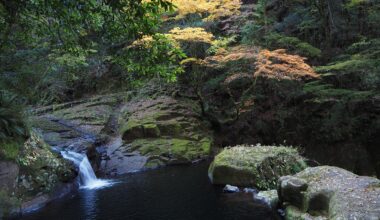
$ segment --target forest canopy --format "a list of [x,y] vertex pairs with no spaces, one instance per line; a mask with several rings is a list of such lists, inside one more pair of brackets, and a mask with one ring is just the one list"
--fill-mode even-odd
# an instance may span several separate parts
[[[93,77],[98,77],[104,74],[104,65],[110,65],[120,60],[116,51],[147,35],[151,35],[157,31],[160,23],[160,12],[173,10],[173,4],[164,0],[153,0],[148,2],[144,1],[128,0],[117,1],[113,0],[67,0],[63,1],[59,0],[46,1],[42,0],[1,0],[0,5],[0,60],[2,64],[0,68],[1,78],[0,82],[1,88],[22,96],[26,103],[48,103],[66,100],[70,95],[75,96],[75,91],[86,92],[86,90],[93,90]],[[132,66],[128,66],[127,69],[137,69]]]

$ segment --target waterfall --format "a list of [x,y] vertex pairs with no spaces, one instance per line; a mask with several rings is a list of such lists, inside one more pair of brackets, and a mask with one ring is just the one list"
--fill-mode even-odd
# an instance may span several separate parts
[[61,155],[66,159],[71,161],[79,168],[80,188],[92,189],[104,187],[110,184],[110,182],[106,180],[98,179],[95,174],[89,161],[86,155],[70,151],[61,151]]

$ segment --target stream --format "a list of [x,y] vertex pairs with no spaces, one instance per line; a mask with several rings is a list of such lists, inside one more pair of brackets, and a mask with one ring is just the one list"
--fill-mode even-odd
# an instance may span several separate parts
[[[218,220],[271,219],[280,219],[276,213],[265,206],[254,202],[250,193],[241,193],[229,194],[223,193],[222,187],[213,186],[208,179],[207,172],[209,163],[205,162],[195,165],[170,167],[125,175],[117,179],[107,181],[96,179],[105,185],[101,187],[85,187],[89,185],[82,185],[77,193],[72,194],[51,203],[43,209],[24,215],[21,219],[30,220],[58,220],[62,219],[107,220],[129,219],[134,220],[207,220],[214,219]],[[78,155],[65,155],[69,159]],[[78,161],[84,161],[81,157]]]

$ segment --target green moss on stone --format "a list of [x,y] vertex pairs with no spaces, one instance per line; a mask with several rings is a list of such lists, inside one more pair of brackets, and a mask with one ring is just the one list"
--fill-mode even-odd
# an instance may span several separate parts
[[145,124],[142,126],[144,131],[144,137],[159,137],[160,135],[160,130],[157,125],[158,124],[154,124],[152,123],[150,124]]
[[2,219],[6,217],[11,215],[13,211],[15,211],[19,208],[21,203],[18,198],[11,196],[7,191],[1,190],[0,191],[0,219]]
[[298,153],[296,149],[288,147],[262,146],[238,146],[236,147],[225,149],[218,155],[215,158],[209,169],[209,177],[214,184],[228,184],[240,186],[252,186],[261,189],[274,189],[277,184],[277,180],[280,176],[293,174],[307,167],[302,157]]

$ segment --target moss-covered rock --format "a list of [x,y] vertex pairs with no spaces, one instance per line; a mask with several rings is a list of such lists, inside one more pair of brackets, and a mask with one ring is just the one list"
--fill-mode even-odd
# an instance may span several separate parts
[[189,163],[193,161],[207,157],[211,153],[212,139],[207,123],[202,122],[199,118],[201,114],[199,108],[196,108],[197,103],[189,100],[177,100],[171,97],[165,96],[161,96],[154,99],[145,99],[133,102],[127,103],[119,121],[127,121],[121,124],[120,132],[123,138],[125,144],[118,150],[126,152],[138,152],[139,154],[148,158],[145,167],[151,168],[168,164],[176,164]]
[[228,184],[240,186],[249,186],[261,189],[274,189],[280,176],[296,173],[304,169],[306,165],[302,157],[298,153],[296,149],[288,147],[264,146],[256,145],[258,146],[238,146],[224,149],[221,153],[216,156],[209,169],[209,177],[213,184]]
[[54,190],[58,183],[68,182],[74,179],[75,176],[74,169],[68,162],[51,152],[50,146],[45,143],[40,136],[33,132],[31,136],[25,143],[23,149],[17,160],[20,167],[20,173],[18,179],[18,184],[17,189],[23,196],[33,195],[41,192],[44,193],[49,193]]
[[[45,143],[40,135],[33,131],[30,135],[29,139],[20,147],[20,151],[14,162],[4,161],[0,161],[0,219],[4,217],[8,217],[26,209],[30,208],[29,205],[36,205],[35,199],[42,196],[46,199],[42,202],[45,204],[52,199],[51,195],[65,183],[68,183],[75,179],[76,174],[73,167],[68,163],[50,150],[50,146]],[[38,206],[42,206],[41,202]]]
[[89,133],[98,134],[108,125],[109,119],[113,112],[113,110],[121,100],[124,100],[125,92],[120,94],[113,94],[101,96],[95,96],[91,98],[76,101],[57,105],[53,105],[35,109],[33,111],[36,117],[32,117],[32,124],[33,126],[41,129],[44,133],[51,132],[60,133],[74,130],[62,125],[67,122],[76,129],[85,131]]
[[2,219],[6,217],[11,216],[16,213],[17,213],[21,203],[19,198],[16,197],[10,194],[10,191],[4,190],[5,189],[0,189],[0,219]]
[[318,167],[308,168],[301,172],[293,176],[280,177],[278,193],[281,201],[286,207],[286,219],[378,219],[380,215],[380,180],[371,177],[359,176],[340,168],[328,166],[322,166]]
[[254,195],[254,199],[264,203],[265,204],[274,209],[276,209],[277,208],[279,204],[279,200],[277,190],[268,190],[266,191],[260,191],[258,194]]

